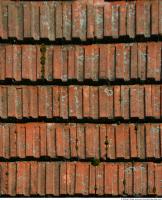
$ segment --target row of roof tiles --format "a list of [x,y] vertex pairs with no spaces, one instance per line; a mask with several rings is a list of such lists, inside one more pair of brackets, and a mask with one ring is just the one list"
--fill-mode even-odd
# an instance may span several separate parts
[[[135,1],[133,0],[76,0],[79,2],[89,3],[93,4],[100,3],[108,2],[111,1],[109,2],[118,1]],[[57,2],[68,1],[77,1],[75,0],[55,0],[55,2],[59,1]],[[29,1],[29,0],[1,0],[4,1]],[[29,2],[36,1],[38,2],[39,1],[44,1],[42,0],[30,0],[31,1]],[[145,1],[143,0],[134,0],[137,1]],[[52,0],[45,0],[48,1],[54,1]],[[146,0],[149,1],[153,1],[151,0]]]
[[[121,1],[125,2],[138,1],[153,1],[151,0],[78,0],[76,1],[81,3],[96,4],[94,5],[98,4],[98,5],[102,4],[106,4],[108,2],[117,2]],[[54,0],[55,1],[51,0],[46,0],[46,2],[50,1],[54,2],[58,2],[60,3],[70,1],[68,2],[73,2],[77,0]],[[28,1],[30,0],[2,0],[4,2],[10,2],[14,1],[12,2],[16,1],[14,2]],[[31,0],[29,1],[31,2],[40,2],[44,0]]]
[[25,118],[40,118],[38,117],[55,118],[53,117],[59,118],[68,119],[69,117],[81,119],[87,118],[98,119],[116,119],[120,118],[127,119],[136,119],[134,118],[144,119],[148,117],[159,119],[162,117],[162,87],[159,83],[159,85],[134,85],[112,86],[42,86],[0,86],[0,117],[6,119],[4,118],[12,117],[20,119]]
[[5,159],[16,158],[45,158],[43,157],[57,159],[61,158],[66,159],[84,160],[95,159],[105,160],[126,159],[126,160],[133,159],[160,159],[162,156],[162,124],[123,124],[119,125],[113,124],[109,125],[93,124],[70,124],[40,123],[18,124],[8,124],[0,124],[0,157]]
[[[86,46],[72,45],[59,46],[29,45],[0,45],[0,80],[12,79],[16,81],[28,80],[33,81],[44,79],[48,81],[59,80],[65,82],[69,80],[76,80],[78,81],[91,80],[95,81],[102,80],[112,81],[117,80],[123,80],[127,81],[134,80],[146,80],[151,79],[157,81],[162,80],[162,68],[161,64],[162,58],[162,42],[150,42],[148,43],[114,44],[102,45],[90,45]],[[42,57],[43,49],[45,51]]]
[[[77,162],[37,162],[33,161],[25,162],[0,162],[0,195],[8,195],[12,196],[21,195],[27,196],[34,195],[44,196],[49,195],[53,196],[68,195],[82,195],[143,196],[151,195],[162,196],[162,163],[131,162],[109,163],[96,161],[98,166],[94,166],[89,162],[78,162],[82,160],[97,159],[110,161],[121,159],[126,161],[134,159],[159,160],[162,156],[162,124],[123,124],[119,125],[113,124],[109,125],[93,124],[65,124],[45,123],[11,124],[1,123],[0,128],[0,159],[22,158],[73,159],[79,160]],[[0,39],[14,39],[23,41],[31,38],[35,40],[46,39],[53,41],[60,39],[68,41],[78,38],[82,41],[90,39],[101,39],[109,37],[116,39],[125,36],[132,38],[143,36],[147,38],[155,35],[160,37],[162,33],[162,1],[158,0],[123,2],[125,1],[107,2],[100,0],[81,1],[71,2],[12,2],[8,1],[0,3]],[[108,81],[121,80],[145,80],[152,79],[156,81],[161,81],[161,42],[155,43],[145,43],[99,45],[83,46],[44,46],[45,53],[41,53],[42,46],[24,45],[0,45],[0,80],[13,79],[17,81],[27,80],[36,81],[41,79],[49,81],[57,80],[66,81],[74,79],[78,81],[91,80],[96,81],[104,79]],[[45,117],[50,119],[54,117],[66,119],[73,118],[83,119],[87,118],[98,119],[102,118],[113,119],[132,119],[136,118],[143,119],[148,118],[162,119],[162,85],[154,85],[92,86],[0,86],[0,118],[7,119],[11,117],[20,119]]]
[[54,42],[57,39],[64,39],[68,41],[72,40],[74,38],[78,38],[82,41],[89,39],[102,39],[106,37],[117,38],[124,36],[129,36],[130,38],[134,38],[139,35],[141,35],[147,38],[153,35],[162,35],[162,0],[155,0],[149,1],[143,0],[145,1],[121,2],[109,2],[97,5],[95,5],[88,3],[82,3],[77,1],[71,2],[30,2],[2,2],[0,5],[0,38],[4,39],[13,38],[18,40],[22,40],[26,38],[33,38],[34,40],[47,39]]
[[[135,1],[133,0],[77,0],[79,2],[89,3],[93,4],[100,3],[108,2],[111,1],[109,2],[113,1],[111,2],[116,1]],[[77,1],[75,0],[55,0],[55,2],[59,1],[57,2],[68,1],[72,1],[70,2]],[[13,1],[29,1],[29,0],[1,0],[4,1],[8,1],[6,2]],[[36,1],[38,2],[39,1],[44,1],[42,0],[30,0],[31,1],[29,2]],[[48,1],[54,1],[52,0],[45,0]],[[144,1],[142,0],[135,0],[138,1]],[[153,0],[149,0],[147,1],[151,1]]]
[[54,162],[13,162],[9,163],[0,163],[0,173],[1,179],[0,186],[0,191],[1,195],[9,195],[13,196],[18,195],[23,195],[27,196],[32,195],[38,195],[42,196],[47,195],[55,195],[53,196],[66,195],[110,195],[114,196],[119,195],[126,195],[143,196],[147,195],[162,196],[162,164],[148,163],[106,163],[102,163],[97,166],[93,166],[89,163],[71,162],[60,162],[62,163]]

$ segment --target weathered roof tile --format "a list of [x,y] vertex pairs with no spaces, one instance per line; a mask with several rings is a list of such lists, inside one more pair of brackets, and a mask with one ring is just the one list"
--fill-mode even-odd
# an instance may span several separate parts
[[[159,2],[161,1],[156,0],[152,1],[142,1],[126,2],[122,1],[112,2],[104,2],[92,4],[88,2],[82,2],[77,1],[71,2],[45,2],[2,2],[1,4],[2,14],[0,18],[2,25],[0,36],[3,39],[13,38],[18,40],[22,40],[26,38],[31,38],[35,40],[46,39],[53,41],[57,39],[64,39],[68,41],[78,37],[81,41],[85,41],[89,38],[96,39],[94,38],[101,39],[108,36],[115,39],[124,36],[128,36],[131,38],[141,35],[147,38],[153,35],[161,35],[160,5],[157,10]],[[92,5],[92,12],[89,11],[90,7],[87,10],[87,5]],[[23,15],[22,10],[26,10]],[[159,23],[159,29],[157,24],[157,23]],[[130,9],[126,9],[127,6]]]
[[147,196],[148,195],[161,196],[162,192],[161,187],[161,169],[162,167],[160,163],[145,163],[147,162],[141,163],[137,162],[131,163],[102,163],[97,166],[93,166],[87,162],[82,163],[80,162],[65,162],[61,163],[51,162],[12,162],[4,163],[0,162],[1,169],[0,173],[2,178],[1,181],[1,195],[8,195],[12,196],[19,195],[27,196],[32,195],[38,195],[42,196],[49,195],[55,196],[62,195],[83,195],[83,196],[87,195],[94,194],[98,196],[103,195],[107,196],[128,195],[132,196],[133,195]]
[[[46,50],[44,58],[43,57],[40,52],[42,47],[39,45],[2,45],[0,48],[0,53],[2,54],[0,68],[1,73],[0,78],[1,81],[7,80],[24,81],[22,80],[34,81],[45,80],[50,82],[53,81],[60,81],[65,82],[75,80],[82,82],[87,80],[96,81],[113,81],[117,80],[124,81],[132,81],[137,80],[146,81],[150,80],[161,81],[161,42],[151,42],[147,43],[115,44],[81,46],[77,45],[69,46],[45,46]],[[42,58],[45,59],[45,64],[40,63]]]
[[[129,85],[125,86],[58,86],[1,86],[0,89],[1,94],[0,99],[0,117],[4,119],[10,117],[19,119],[28,118],[30,117],[34,119],[44,117],[49,119],[56,118],[67,119],[70,117],[80,119],[88,118],[95,119],[126,119],[124,120],[133,119],[144,119],[148,118],[161,119],[161,114],[160,110],[161,106],[161,89],[160,85]],[[25,95],[30,94],[29,97]],[[75,93],[72,93],[74,89]]]
[[162,164],[160,163],[162,155],[162,125],[160,121],[162,117],[162,78],[161,55],[162,13],[162,0],[137,0],[131,1],[102,0],[52,1],[44,2],[40,1],[2,0],[0,4],[0,57],[0,175],[0,196],[134,196],[162,196]]
[[51,158],[78,159],[92,159],[94,158],[104,160],[109,159],[113,160],[118,159],[131,160],[136,158],[141,159],[160,159],[161,157],[161,124],[122,124],[119,125],[115,124],[110,125],[98,124],[77,124],[33,123],[29,123],[25,124],[0,124],[0,140],[1,144],[0,153],[0,157],[5,159],[16,158],[25,158],[29,157],[37,159],[43,157]]

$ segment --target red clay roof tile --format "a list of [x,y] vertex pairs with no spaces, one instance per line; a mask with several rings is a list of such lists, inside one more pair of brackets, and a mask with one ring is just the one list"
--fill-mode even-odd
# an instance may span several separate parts
[[119,124],[121,125],[113,124],[109,125],[99,124],[77,124],[35,123],[29,123],[25,124],[0,124],[0,157],[4,159],[17,158],[25,158],[29,157],[34,158],[41,158],[45,157],[55,159],[55,158],[74,159],[80,159],[82,160],[96,158],[96,159],[107,160],[123,159],[127,160],[138,159],[144,160],[145,159],[160,159],[162,155],[161,152],[162,130],[161,124]]
[[64,119],[72,118],[83,119],[87,118],[98,119],[119,119],[119,118],[127,120],[130,119],[144,119],[148,118],[161,119],[162,114],[160,110],[161,106],[161,92],[162,88],[161,85],[138,85],[116,86],[23,86],[0,86],[0,118],[5,119],[11,117],[19,119],[28,118],[34,118],[32,119],[44,117],[50,119],[54,117]]
[[1,188],[1,195],[8,195],[12,196],[19,195],[27,196],[32,195],[41,195],[39,196],[49,195],[55,196],[62,195],[76,195],[86,196],[92,194],[99,196],[103,195],[108,196],[126,195],[135,196],[145,196],[149,195],[160,196],[162,195],[161,182],[162,177],[161,175],[162,165],[159,163],[146,162],[142,163],[137,162],[131,163],[130,162],[126,163],[101,163],[97,166],[93,166],[87,162],[82,163],[80,162],[62,162],[58,163],[54,162],[6,162],[8,163],[0,162]]
[[[57,39],[64,39],[68,41],[72,40],[74,38],[78,38],[82,41],[89,39],[95,39],[93,38],[102,39],[108,36],[115,39],[121,36],[128,36],[131,38],[141,35],[147,38],[154,35],[161,35],[161,17],[160,12],[161,1],[155,0],[151,1],[143,1],[123,2],[119,1],[115,2],[110,2],[94,4],[89,8],[90,3],[82,3],[77,1],[71,2],[65,2],[61,3],[57,2],[21,2],[2,2],[0,6],[1,13],[0,17],[0,21],[2,25],[0,32],[0,37],[3,39],[13,38],[18,40],[22,40],[26,38],[31,38],[35,40],[46,39],[53,41]],[[126,9],[127,6],[130,9]],[[95,15],[93,17],[89,15]]]
[[0,123],[0,172],[0,196],[11,196],[158,196],[162,196],[162,166],[161,162],[162,154],[162,126],[160,122],[162,115],[162,73],[161,62],[162,58],[161,49],[162,19],[162,0],[136,0],[131,1],[101,0],[90,0],[62,2],[58,1],[45,2],[39,1],[8,1],[2,0],[0,4],[0,55]]
[[147,43],[115,44],[81,46],[77,45],[63,46],[46,46],[44,73],[42,72],[41,55],[41,45],[1,45],[0,49],[1,57],[0,72],[1,70],[0,79],[2,81],[12,79],[16,81],[21,81],[26,80],[33,81],[37,81],[42,79],[50,82],[53,81],[61,81],[65,82],[71,80],[76,80],[80,82],[88,80],[95,81],[113,81],[117,80],[130,81],[139,80],[146,81],[150,80],[161,81],[161,46],[162,48],[161,42],[151,42]]

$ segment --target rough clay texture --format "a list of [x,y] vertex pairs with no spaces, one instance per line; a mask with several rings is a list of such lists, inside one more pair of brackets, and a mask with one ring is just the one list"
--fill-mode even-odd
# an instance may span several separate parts
[[87,196],[96,196],[107,197],[112,196],[125,197],[129,196],[138,197],[145,196],[162,197],[162,62],[162,0],[110,0],[97,0],[41,1],[1,0],[0,5],[0,196]]

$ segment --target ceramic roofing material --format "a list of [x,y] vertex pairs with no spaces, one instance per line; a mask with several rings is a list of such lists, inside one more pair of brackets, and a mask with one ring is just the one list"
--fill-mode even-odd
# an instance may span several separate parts
[[[0,45],[0,80],[12,79],[16,81],[20,81],[27,80],[31,81],[46,80],[50,82],[59,80],[65,82],[71,80],[76,80],[80,82],[87,80],[97,81],[101,80],[110,81],[121,80],[125,81],[140,80],[144,81],[151,80],[158,81],[162,80],[162,68],[161,64],[162,60],[162,42],[149,42],[147,43],[138,43],[97,45],[87,45],[83,46],[79,45],[50,46],[36,45]],[[44,74],[42,70],[41,58],[42,56],[41,49],[45,47],[45,55]]]
[[[108,2],[112,2],[115,1],[113,2],[118,1],[135,1],[133,0],[77,0],[79,2],[84,2],[94,4]],[[7,2],[12,1],[30,1],[28,0],[1,0],[4,1],[9,1]],[[72,1],[70,2],[76,1],[76,0],[54,0],[59,2],[66,1]],[[29,2],[36,1],[44,1],[42,0],[32,0]],[[145,1],[143,0],[135,0],[138,1]],[[54,1],[52,0],[45,0],[48,1]],[[153,1],[151,0],[146,0],[149,1]]]
[[89,195],[108,196],[126,195],[135,196],[144,196],[149,195],[160,196],[162,195],[161,184],[162,174],[160,173],[162,170],[162,164],[156,164],[151,162],[147,163],[141,163],[137,162],[133,163],[128,162],[126,163],[102,163],[98,166],[92,166],[91,163],[85,162],[86,163],[76,162],[9,162],[5,163],[0,163],[1,187],[0,191],[1,195],[9,195],[13,196],[18,195],[23,195],[27,196],[32,195],[41,195],[39,196],[50,195],[56,196],[63,195],[71,195],[69,196],[78,195],[85,196]]
[[126,161],[134,159],[142,160],[147,159],[159,160],[162,156],[162,124],[119,124],[121,125],[113,124],[106,125],[104,124],[74,124],[52,123],[44,123],[10,124],[0,124],[0,158],[8,159],[13,158],[42,158],[61,159],[88,160],[93,158],[103,160],[101,161],[108,160],[123,159]]
[[101,39],[108,37],[116,39],[122,36],[127,36],[130,38],[134,38],[137,36],[143,36],[146,38],[156,35],[162,36],[162,19],[161,21],[162,13],[162,0],[154,0],[152,1],[146,1],[120,2],[122,1],[114,2],[109,2],[101,4],[96,4],[82,3],[77,1],[71,2],[44,2],[2,2],[0,5],[0,39],[7,39],[11,38],[22,41],[27,38],[33,39],[37,41],[41,39],[47,39],[50,41],[55,41],[58,39],[62,39],[69,41],[75,38],[85,41],[88,39]]
[[162,85],[134,85],[112,86],[43,86],[24,86],[0,86],[0,118],[5,119],[9,117],[13,117],[18,119],[29,118],[37,118],[42,117],[49,118],[57,118],[68,119],[69,117],[73,118],[82,119],[86,118],[99,119],[105,118],[108,119],[116,119],[121,118],[126,120],[131,119],[143,119],[148,118],[161,119],[162,115],[162,109],[161,111],[162,101],[161,103],[162,95]]
[[0,196],[121,196],[145,196],[162,197],[162,83],[162,52],[161,48],[162,28],[162,0],[132,0],[128,1],[100,0],[50,1],[46,2],[38,1],[17,1],[1,0],[0,5],[0,115]]

